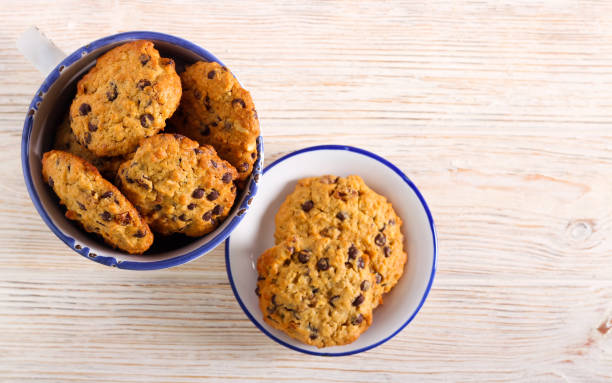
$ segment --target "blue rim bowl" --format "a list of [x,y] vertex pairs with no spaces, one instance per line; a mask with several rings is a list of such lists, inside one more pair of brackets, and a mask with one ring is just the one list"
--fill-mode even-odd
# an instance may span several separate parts
[[[134,31],[117,34],[99,39],[78,49],[61,61],[48,75],[32,99],[25,119],[22,136],[21,153],[22,167],[25,183],[31,199],[40,216],[53,233],[72,249],[84,257],[107,266],[133,270],[151,270],[167,268],[183,264],[209,252],[226,239],[242,220],[252,203],[257,190],[263,163],[263,139],[260,135],[257,140],[258,155],[251,175],[244,190],[237,200],[225,221],[217,230],[187,245],[188,251],[182,252],[178,249],[173,249],[173,255],[166,258],[158,253],[155,260],[147,261],[147,255],[133,256],[125,255],[131,260],[124,260],[122,255],[103,255],[104,253],[115,252],[99,240],[88,240],[96,247],[86,245],[61,229],[55,221],[61,219],[68,221],[63,217],[52,218],[45,204],[41,200],[41,193],[51,193],[42,180],[40,173],[40,163],[42,152],[51,149],[50,143],[54,134],[44,134],[56,130],[57,117],[53,119],[51,115],[57,109],[68,110],[55,106],[65,104],[70,93],[69,89],[74,89],[77,80],[94,64],[97,57],[119,44],[135,40],[152,40],[156,46],[161,45],[167,52],[176,49],[188,60],[200,60],[214,61],[224,65],[217,57],[195,44],[181,38],[166,34],[148,31]],[[39,145],[42,141],[48,142],[37,149],[32,148],[33,144]],[[44,199],[50,201],[53,197]],[[33,133],[37,133],[34,140]]]
[[406,327],[414,318],[423,306],[432,287],[437,267],[437,235],[433,218],[430,210],[424,198],[419,190],[413,182],[398,168],[386,159],[366,150],[350,146],[340,145],[321,145],[319,146],[308,147],[288,154],[278,159],[266,167],[263,172],[264,175],[278,164],[290,158],[303,153],[321,150],[337,150],[348,151],[360,154],[373,159],[383,164],[399,176],[412,190],[418,198],[427,217],[433,242],[433,255],[432,266],[427,285],[421,298],[416,308],[403,324],[388,336],[374,343],[362,348],[345,352],[322,352],[314,351],[296,346],[288,343],[279,338],[266,329],[262,324],[258,322],[248,309],[238,293],[232,273],[230,261],[230,242],[231,236],[227,238],[225,244],[225,253],[226,269],[232,290],[237,301],[244,312],[254,325],[267,336],[276,342],[290,349],[306,354],[318,356],[344,356],[356,354],[370,350],[388,341],[394,337]]

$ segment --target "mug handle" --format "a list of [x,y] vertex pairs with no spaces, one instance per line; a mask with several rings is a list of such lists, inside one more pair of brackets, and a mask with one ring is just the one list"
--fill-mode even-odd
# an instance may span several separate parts
[[46,75],[58,65],[67,55],[62,51],[50,40],[35,26],[31,26],[18,38],[16,45],[18,49],[42,74]]

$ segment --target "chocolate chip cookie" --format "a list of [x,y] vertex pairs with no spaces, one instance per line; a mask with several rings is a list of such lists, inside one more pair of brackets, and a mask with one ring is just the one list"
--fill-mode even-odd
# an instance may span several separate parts
[[153,230],[162,234],[183,233],[189,236],[201,236],[215,229],[229,213],[236,195],[236,187],[233,182],[237,177],[237,173],[233,166],[219,157],[212,146],[200,146],[197,142],[178,134],[158,134],[143,141],[131,160],[123,163],[119,169],[116,182],[121,189],[143,215]]
[[97,64],[78,83],[76,96],[72,103],[70,110],[71,127],[78,141],[97,156],[112,156],[123,155],[134,151],[142,139],[154,135],[165,127],[165,120],[171,116],[178,106],[181,96],[181,88],[180,79],[175,70],[175,65],[172,59],[161,57],[151,41],[134,41],[114,48],[97,59]]
[[153,241],[153,236],[148,226],[133,206],[119,191],[116,187],[102,177],[96,168],[83,159],[67,152],[55,150],[43,154],[42,167],[43,178],[59,197],[61,204],[67,207],[66,217],[79,222],[86,231],[100,235],[108,244],[132,254],[141,254],[149,248]]
[[395,212],[392,206],[386,199],[369,188],[359,176],[349,176],[345,178],[327,175],[320,177],[306,178],[299,181],[295,189],[282,204],[275,218],[276,223],[275,240],[279,243],[296,235],[328,238],[340,241],[349,248],[344,261],[358,265],[362,256],[370,257],[370,271],[374,276],[377,301],[382,302],[382,294],[391,290],[402,275],[407,256],[403,246],[404,238],[401,232],[402,221]]
[[257,114],[249,92],[243,88],[228,70],[215,62],[198,62],[188,67],[180,74],[183,90],[183,94],[179,108],[170,121],[172,128],[177,132],[196,140],[202,144],[212,145],[218,152],[220,156],[230,162],[238,171],[240,180],[247,179],[252,170],[257,154],[256,140],[260,132]]
[[67,115],[58,128],[56,134],[53,148],[59,150],[63,150],[80,157],[84,159],[96,167],[103,176],[108,180],[114,180],[117,170],[122,162],[126,160],[126,156],[104,157],[98,157],[78,142],[70,127],[68,116]]
[[305,343],[321,347],[347,344],[358,338],[371,324],[374,304],[374,276],[369,271],[369,257],[365,254],[361,255],[358,263],[347,262],[347,255],[350,251],[350,243],[324,237],[312,238],[294,236],[265,251],[258,259],[257,268],[259,274],[256,292],[265,321],[270,325]]

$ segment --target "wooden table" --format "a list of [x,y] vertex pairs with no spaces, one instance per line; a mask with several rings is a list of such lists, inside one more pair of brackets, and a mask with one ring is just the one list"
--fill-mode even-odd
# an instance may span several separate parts
[[[603,1],[508,1],[359,2],[205,3],[63,1],[46,4],[31,0],[20,2],[4,1],[0,7],[0,333],[0,382],[132,382],[279,381],[359,382],[488,381],[604,382],[612,380],[612,210],[612,3]],[[130,30],[154,30],[178,35],[205,47],[222,59],[250,90],[257,105],[266,146],[266,163],[304,146],[333,143],[358,146],[377,153],[397,164],[419,187],[430,205],[437,225],[440,246],[438,272],[429,298],[413,323],[385,345],[353,357],[325,358],[302,355],[278,345],[257,330],[236,303],[226,276],[222,246],[189,264],[162,271],[132,272],[108,268],[79,257],[56,238],[38,216],[25,189],[20,164],[21,130],[27,106],[43,78],[15,49],[15,39],[29,25],[37,25],[67,53],[102,36]]]

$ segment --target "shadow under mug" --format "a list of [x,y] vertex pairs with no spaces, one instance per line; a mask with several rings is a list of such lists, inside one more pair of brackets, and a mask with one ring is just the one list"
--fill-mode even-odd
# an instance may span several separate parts
[[75,223],[65,218],[57,198],[44,182],[41,175],[41,155],[52,148],[56,128],[64,117],[76,92],[76,83],[96,62],[97,58],[112,48],[127,42],[137,40],[151,40],[162,57],[169,57],[175,60],[178,72],[186,65],[201,60],[223,63],[208,51],[182,38],[156,32],[140,31],[122,33],[102,38],[84,46],[64,58],[64,54],[48,40],[35,28],[30,28],[16,44],[22,52],[42,73],[49,73],[32,100],[25,119],[22,138],[22,168],[27,189],[35,207],[45,223],[67,245],[81,255],[104,265],[133,270],[151,270],[171,267],[185,263],[209,252],[226,239],[246,214],[257,191],[263,163],[263,140],[260,135],[257,140],[258,155],[246,187],[236,198],[236,202],[225,221],[214,231],[200,238],[191,238],[179,235],[165,237],[157,236],[153,245],[144,255],[130,255],[111,248],[92,235],[88,234]]

